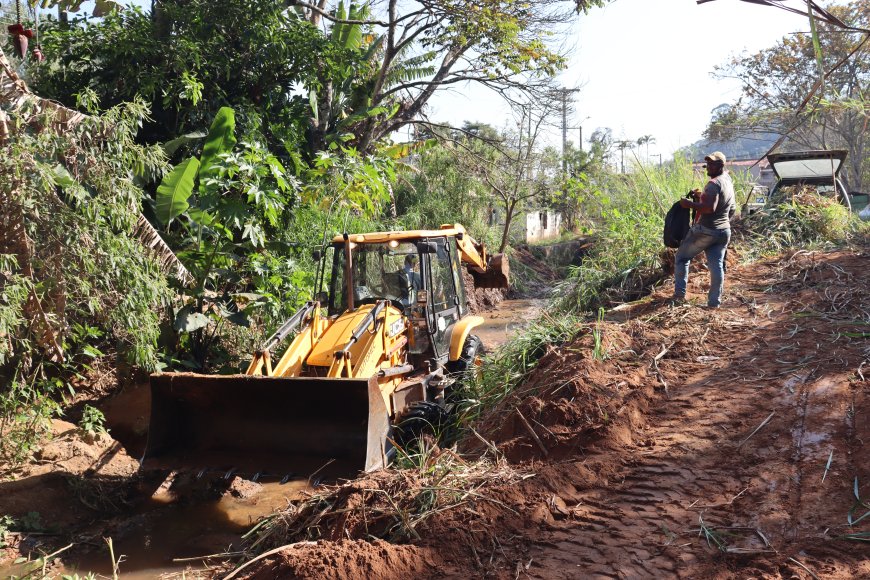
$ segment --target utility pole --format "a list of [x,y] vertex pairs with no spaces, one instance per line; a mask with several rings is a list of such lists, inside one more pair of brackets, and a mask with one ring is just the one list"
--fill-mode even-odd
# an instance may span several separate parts
[[579,151],[583,151],[583,131],[582,124],[591,118],[590,116],[586,116],[578,125],[576,128],[578,129],[578,147]]
[[571,89],[564,87],[555,91],[561,96],[562,114],[562,166],[563,174],[567,172],[567,160],[565,156],[567,145],[567,103],[569,94],[579,92],[580,89],[575,88]]
[[633,144],[633,142],[628,140],[622,140],[617,143],[617,148],[619,148],[621,152],[621,173],[624,174],[625,172],[624,157],[624,153],[625,149],[631,147]]

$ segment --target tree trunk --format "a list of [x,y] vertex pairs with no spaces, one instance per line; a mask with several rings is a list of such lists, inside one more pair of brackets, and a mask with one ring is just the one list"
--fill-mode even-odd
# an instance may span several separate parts
[[503,253],[507,247],[509,240],[510,227],[512,223],[516,206],[516,202],[509,202],[505,204],[506,215],[502,238],[499,248],[498,253]]
[[[26,233],[23,209],[17,202],[17,185],[12,183],[6,194],[0,196],[0,206],[3,210],[0,214],[0,253],[14,255],[21,275],[31,281],[32,287],[23,307],[23,313],[29,324],[30,332],[34,337],[37,344],[45,351],[47,358],[53,362],[61,362],[65,356],[58,340],[58,336],[35,291],[36,282],[32,266],[32,259],[31,243]],[[61,313],[60,320],[64,320]]]

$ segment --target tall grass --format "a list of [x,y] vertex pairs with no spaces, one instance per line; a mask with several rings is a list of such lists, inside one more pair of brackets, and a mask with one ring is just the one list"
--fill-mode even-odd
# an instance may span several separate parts
[[460,385],[457,400],[461,401],[455,417],[461,433],[463,426],[471,425],[486,410],[494,407],[513,392],[518,385],[522,384],[551,345],[558,346],[571,340],[583,327],[583,318],[575,315],[552,316],[546,313],[531,323],[522,332],[486,358],[485,363],[476,376],[470,376]]
[[633,173],[604,176],[586,193],[583,202],[584,213],[595,228],[597,239],[593,248],[581,266],[572,269],[568,278],[558,289],[554,307],[561,313],[589,312],[616,302],[637,299],[663,277],[660,256],[663,249],[662,236],[665,215],[675,201],[692,189],[703,187],[707,178],[696,174],[688,160],[679,159],[663,167],[635,166]]
[[595,244],[581,266],[571,268],[568,279],[558,286],[551,308],[518,335],[488,358],[479,375],[463,387],[466,400],[458,418],[460,425],[466,425],[510,395],[518,385],[522,384],[550,345],[556,346],[566,343],[583,331],[595,329],[593,312],[615,301],[635,298],[662,276],[660,257],[664,216],[673,203],[693,188],[703,186],[702,177],[694,174],[690,162],[678,159],[673,165],[662,167],[636,167],[632,174],[606,175],[587,182],[584,189],[574,193],[580,200],[586,226],[596,232]]

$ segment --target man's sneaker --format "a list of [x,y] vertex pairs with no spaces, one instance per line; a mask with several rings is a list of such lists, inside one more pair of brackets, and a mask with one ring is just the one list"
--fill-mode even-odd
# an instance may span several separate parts
[[671,307],[679,306],[683,305],[687,303],[685,296],[675,295],[671,297],[668,303]]

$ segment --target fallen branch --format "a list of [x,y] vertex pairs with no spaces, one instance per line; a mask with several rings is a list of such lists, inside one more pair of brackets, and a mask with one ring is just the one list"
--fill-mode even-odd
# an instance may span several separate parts
[[524,416],[519,409],[515,409],[518,416],[530,435],[537,444],[540,449],[545,457],[549,456],[548,455],[548,451],[539,437],[535,432],[530,424]]

